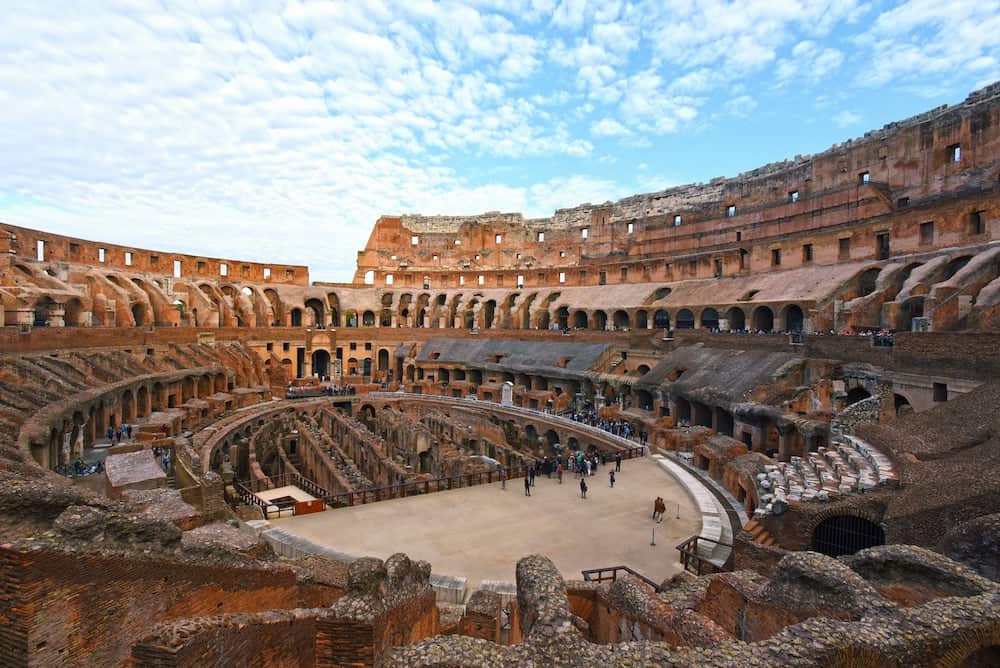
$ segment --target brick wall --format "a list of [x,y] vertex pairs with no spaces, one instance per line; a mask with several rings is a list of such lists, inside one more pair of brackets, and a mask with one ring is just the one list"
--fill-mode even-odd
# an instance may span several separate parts
[[283,569],[266,570],[224,565],[210,566],[116,555],[112,556],[41,551],[28,552],[0,545],[0,635],[0,668],[26,665],[29,652],[34,666],[122,666],[133,643],[158,622],[232,612],[248,612],[297,607],[300,597],[294,573]]

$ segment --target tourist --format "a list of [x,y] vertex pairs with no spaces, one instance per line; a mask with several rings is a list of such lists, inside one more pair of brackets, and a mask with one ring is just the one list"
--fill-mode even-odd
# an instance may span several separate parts
[[536,472],[536,466],[533,464],[530,469],[529,478],[530,476],[530,486],[534,486],[535,484]]
[[592,475],[591,471],[592,463],[590,459],[586,459],[588,460],[585,460],[585,466],[584,471],[586,476],[588,476]]
[[622,457],[620,452],[615,454],[615,471],[620,473],[621,469]]
[[127,436],[130,441],[132,438],[132,428],[131,424],[127,425],[126,424]]
[[106,434],[109,441],[113,441],[114,437],[115,431],[113,427],[109,427],[107,430]]
[[529,477],[525,476],[524,480],[525,496],[531,496],[530,483]]
[[615,483],[615,471],[611,470],[613,471],[609,471],[610,485],[610,486],[613,490]]
[[506,469],[501,469],[500,473],[501,485],[501,489],[504,490],[506,489],[507,473]]
[[588,488],[587,484],[585,479],[581,479],[580,484],[581,498],[586,499],[586,495]]
[[562,464],[560,463],[557,468],[557,475],[559,484],[562,484],[563,480],[563,476],[564,470]]

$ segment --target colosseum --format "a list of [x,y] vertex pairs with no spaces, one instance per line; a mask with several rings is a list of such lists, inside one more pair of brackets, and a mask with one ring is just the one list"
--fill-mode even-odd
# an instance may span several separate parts
[[541,220],[499,211],[467,216],[384,215],[375,222],[351,283],[310,282],[309,268],[129,247],[0,223],[0,621],[0,666],[462,666],[1000,666],[1000,83],[829,149],[727,178],[563,210]]

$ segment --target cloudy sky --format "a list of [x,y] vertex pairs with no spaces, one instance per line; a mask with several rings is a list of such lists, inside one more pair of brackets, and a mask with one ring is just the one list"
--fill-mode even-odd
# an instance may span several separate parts
[[0,28],[0,221],[117,243],[239,259],[309,264],[313,280],[348,280],[377,215],[414,212],[456,214],[498,210],[545,216],[555,209],[737,173],[773,161],[808,153],[940,104],[959,102],[971,90],[1000,78],[1000,0],[633,0],[304,1],[298,0],[105,1],[5,0]]

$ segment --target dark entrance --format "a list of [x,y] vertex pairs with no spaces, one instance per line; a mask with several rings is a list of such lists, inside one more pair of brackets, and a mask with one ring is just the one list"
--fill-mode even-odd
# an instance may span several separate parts
[[843,515],[829,518],[820,523],[813,532],[812,545],[812,550],[833,557],[851,554],[863,549],[885,544],[885,537],[884,530],[878,525],[866,519],[850,515]]

